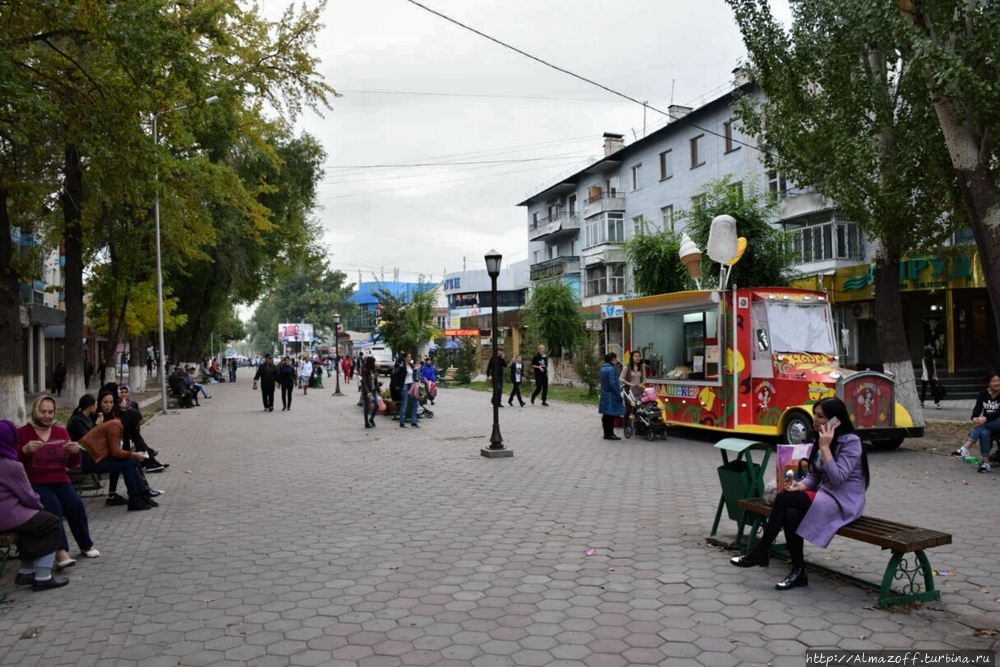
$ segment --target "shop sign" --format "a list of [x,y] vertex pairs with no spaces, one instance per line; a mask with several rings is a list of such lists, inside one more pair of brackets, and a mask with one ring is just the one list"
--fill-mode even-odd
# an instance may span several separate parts
[[[972,266],[973,261],[971,257],[939,257],[907,259],[900,262],[899,278],[901,290],[915,290],[956,287],[967,287],[969,282],[974,281]],[[843,291],[848,292],[869,288],[875,285],[875,265],[870,265],[865,273],[845,279],[843,285]]]
[[480,335],[480,329],[444,329],[444,335],[449,337],[458,336],[476,336]]
[[602,319],[620,318],[624,316],[624,310],[622,306],[618,305],[601,305],[601,315]]

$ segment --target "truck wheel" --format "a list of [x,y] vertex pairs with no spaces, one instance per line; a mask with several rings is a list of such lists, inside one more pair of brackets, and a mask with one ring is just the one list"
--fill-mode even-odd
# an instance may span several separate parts
[[872,445],[876,451],[890,451],[898,449],[902,444],[904,440],[903,438],[898,438],[894,439],[872,441]]
[[806,413],[800,410],[794,410],[787,415],[782,433],[783,437],[782,444],[802,444],[807,442],[808,434],[812,426],[812,420]]

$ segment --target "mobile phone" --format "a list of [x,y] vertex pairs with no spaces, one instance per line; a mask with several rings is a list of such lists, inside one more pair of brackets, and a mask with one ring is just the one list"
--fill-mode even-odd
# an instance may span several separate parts
[[831,428],[836,429],[841,423],[838,417],[833,417],[827,421],[828,424]]

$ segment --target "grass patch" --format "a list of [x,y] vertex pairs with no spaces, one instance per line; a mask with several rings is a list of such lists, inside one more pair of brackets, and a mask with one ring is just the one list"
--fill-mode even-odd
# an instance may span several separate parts
[[[551,401],[597,406],[599,402],[600,391],[596,389],[593,396],[587,396],[587,387],[569,387],[558,385],[549,385],[547,398]],[[453,383],[451,386],[465,387],[476,391],[491,392],[493,387],[491,382],[473,382],[467,385],[458,385]],[[533,384],[521,383],[521,393],[526,403],[530,401],[530,395],[534,388]],[[504,401],[509,395],[512,385],[508,382],[504,382]]]

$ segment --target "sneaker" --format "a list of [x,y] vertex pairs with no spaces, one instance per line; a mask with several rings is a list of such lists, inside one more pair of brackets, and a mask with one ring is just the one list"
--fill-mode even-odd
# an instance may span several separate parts
[[952,456],[960,457],[962,458],[966,457],[970,455],[968,448],[963,445],[961,448],[953,452],[952,451]]
[[978,471],[979,473],[983,473],[990,472],[991,470],[991,464],[987,462],[979,466]]
[[155,497],[163,494],[163,490],[154,489],[150,488],[149,493],[151,497]]
[[157,463],[158,464],[151,465],[145,468],[146,473],[156,473],[165,471],[165,466]]
[[942,406],[938,403],[935,404],[935,409],[939,410],[942,409]]
[[117,494],[112,494],[107,497],[106,501],[106,505],[111,506],[119,506],[128,504],[128,500],[125,498]]
[[82,551],[82,555],[88,558],[96,558],[100,556],[100,552],[95,548],[92,548],[88,550],[83,552]]

